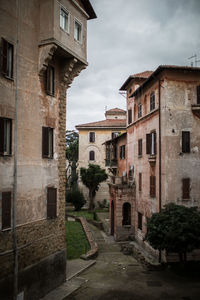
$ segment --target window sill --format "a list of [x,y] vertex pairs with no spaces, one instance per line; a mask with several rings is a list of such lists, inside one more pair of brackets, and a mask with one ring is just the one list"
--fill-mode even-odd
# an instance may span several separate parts
[[46,93],[48,96],[55,97],[55,94],[47,93]]
[[131,228],[131,225],[121,225],[125,228]]
[[12,228],[11,227],[7,228],[1,229],[2,232],[7,232],[12,230]]
[[138,158],[142,158],[143,156],[142,155],[138,155]]
[[0,157],[12,157],[12,154],[0,154]]
[[14,81],[14,78],[8,76],[4,74],[2,74],[4,78],[5,78],[11,81]]
[[60,27],[60,31],[61,30],[65,33],[69,35],[70,35],[70,31],[68,30],[63,29],[65,28]]
[[81,45],[82,45],[82,40],[80,40],[80,41],[75,38],[74,37],[74,41]]

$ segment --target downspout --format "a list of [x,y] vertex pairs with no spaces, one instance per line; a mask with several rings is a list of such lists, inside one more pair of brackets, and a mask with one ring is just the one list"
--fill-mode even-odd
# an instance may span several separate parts
[[[162,205],[161,198],[162,189],[161,180],[161,82],[160,78],[158,82],[159,84],[158,88],[159,96],[158,94],[159,106],[159,213],[161,210]],[[159,252],[159,263],[161,263],[161,249]]]
[[18,299],[17,298],[18,292],[18,259],[17,238],[16,225],[17,203],[17,165],[18,157],[17,153],[18,131],[18,53],[19,33],[20,11],[20,0],[16,0],[17,22],[17,29],[16,50],[16,71],[15,73],[16,77],[16,81],[15,102],[15,116],[14,137],[14,172],[13,193],[13,210],[12,214],[13,218],[12,217],[13,241],[13,247],[14,261],[13,292],[14,300]]

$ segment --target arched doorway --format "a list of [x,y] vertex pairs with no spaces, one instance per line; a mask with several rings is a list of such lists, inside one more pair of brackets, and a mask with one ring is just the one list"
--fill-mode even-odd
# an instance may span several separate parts
[[123,204],[123,214],[122,225],[131,225],[131,204],[127,202]]
[[111,235],[114,235],[114,204],[112,200],[111,205]]

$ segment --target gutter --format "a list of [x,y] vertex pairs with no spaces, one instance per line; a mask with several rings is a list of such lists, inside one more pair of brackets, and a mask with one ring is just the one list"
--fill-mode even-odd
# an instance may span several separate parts
[[[161,81],[159,78],[158,82],[159,100],[159,212],[161,211],[162,205],[162,200],[161,195],[162,191],[161,178],[162,180],[161,175]],[[159,250],[159,263],[161,263],[161,250]]]
[[13,242],[14,263],[13,278],[13,299],[15,300],[17,299],[18,291],[18,259],[17,238],[16,225],[17,203],[17,171],[18,154],[17,150],[18,134],[18,58],[19,60],[18,55],[19,35],[19,31],[20,13],[20,0],[16,0],[17,22],[17,29],[16,50],[16,81],[15,102],[15,116],[14,137],[14,171],[13,178],[14,176],[13,191],[13,203],[12,220]]

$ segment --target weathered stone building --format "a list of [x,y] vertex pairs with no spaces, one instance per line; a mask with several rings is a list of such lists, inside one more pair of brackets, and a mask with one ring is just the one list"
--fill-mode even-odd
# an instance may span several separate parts
[[[116,108],[108,110],[105,114],[106,118],[107,119],[100,121],[78,125],[77,124],[76,128],[79,132],[79,151],[78,172],[82,166],[83,167],[87,168],[89,163],[97,164],[101,166],[100,167],[105,169],[109,173],[107,162],[105,159],[105,148],[104,144],[106,140],[110,140],[111,138],[120,134],[126,131],[126,113],[123,109]],[[98,191],[95,197],[95,203],[102,202],[104,199],[109,200],[109,190],[107,182],[102,182],[100,186]],[[86,199],[88,199],[88,190],[82,183],[79,175],[79,185],[84,194]]]
[[37,299],[64,281],[66,277],[65,205],[65,161],[66,101],[66,91],[73,80],[87,65],[86,50],[87,28],[87,20],[96,17],[94,10],[88,0],[29,0],[13,0],[11,1],[0,1],[1,70],[0,81],[0,291],[1,299],[14,299],[20,294],[21,299]]
[[[153,254],[158,255],[143,241],[146,231],[146,219],[151,217],[152,213],[157,212],[167,203],[172,202],[188,206],[198,206],[200,209],[200,186],[199,182],[200,174],[200,134],[199,130],[200,122],[200,68],[180,66],[159,66],[153,73],[147,72],[131,76],[123,85],[121,89],[127,92],[128,123],[127,130],[127,175],[130,175],[132,169],[136,187],[135,194],[135,201],[133,196],[135,238],[140,245],[145,248]],[[129,181],[129,176],[127,176],[127,181]]]

